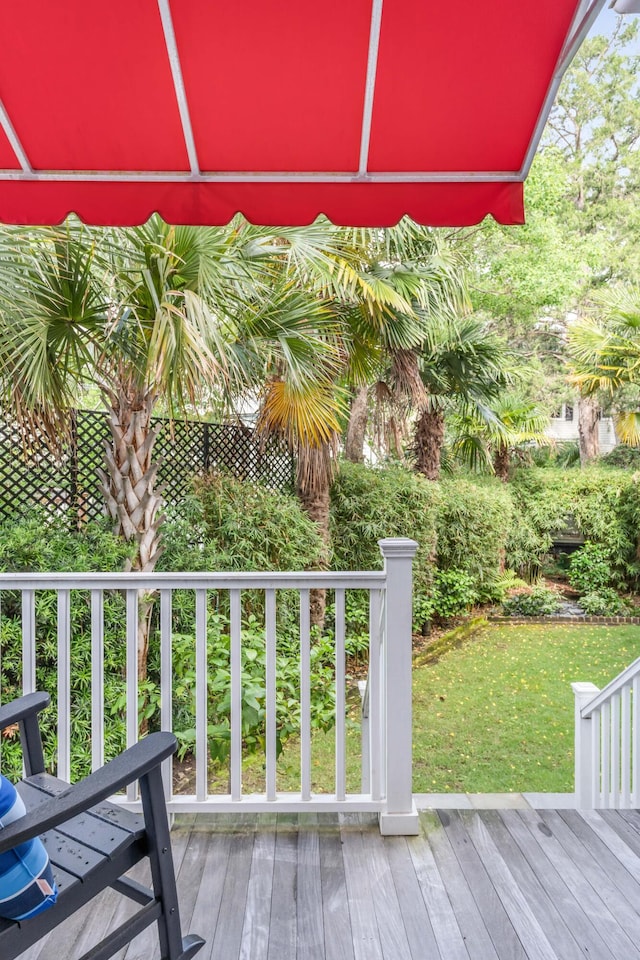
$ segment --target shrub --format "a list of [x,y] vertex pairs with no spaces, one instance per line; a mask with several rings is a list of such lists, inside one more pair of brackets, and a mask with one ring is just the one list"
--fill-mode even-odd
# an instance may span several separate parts
[[[130,550],[103,525],[93,525],[81,534],[64,528],[59,521],[35,515],[0,525],[0,568],[29,571],[121,570]],[[91,722],[90,682],[91,608],[87,593],[73,591],[71,602],[71,736],[74,779],[87,773],[90,766]],[[209,744],[213,759],[224,760],[229,751],[229,624],[226,593],[222,599],[209,591],[207,631]],[[125,704],[126,609],[122,592],[105,593],[104,606],[105,688],[105,752],[107,759],[123,749],[126,741]],[[191,748],[195,721],[194,591],[184,590],[173,594],[173,725],[183,754]],[[263,620],[245,608],[242,627],[243,739],[247,752],[263,747],[265,735],[265,649]],[[299,657],[285,626],[299,620],[297,591],[282,591],[279,598],[277,660],[277,747],[299,726]],[[184,516],[171,515],[167,527],[165,566],[173,570],[220,569],[221,542],[203,540],[207,531],[205,508],[196,499],[186,502]],[[52,767],[56,746],[57,634],[57,603],[54,591],[38,591],[36,596],[37,686],[51,694],[53,707],[45,713],[42,725],[47,763]],[[4,590],[0,618],[1,684],[3,700],[19,695],[22,678],[21,600],[19,592]],[[312,725],[325,728],[334,721],[333,647],[322,637],[311,646]],[[285,505],[281,548],[271,550],[284,566],[300,567],[311,555],[318,538],[304,517],[296,517],[297,503]],[[151,629],[147,680],[140,684],[139,703],[151,730],[158,724],[160,697],[160,647],[156,608]],[[245,504],[259,503],[261,508],[245,515],[244,526],[260,522],[264,512],[275,525],[275,504],[259,494],[246,496]],[[247,529],[246,564],[254,569],[265,569],[270,561],[259,558],[260,531]],[[21,763],[17,740],[9,738],[2,743],[3,767],[18,774]],[[240,510],[237,504],[226,513],[226,523]],[[228,563],[240,561],[236,555]]]
[[468,610],[478,598],[473,577],[465,571],[452,568],[448,570],[438,570],[434,575],[432,598],[433,612],[439,619],[447,620]]
[[626,614],[628,610],[626,603],[618,595],[612,588],[604,587],[599,589],[590,591],[580,598],[579,604],[586,614],[592,616],[618,616]]
[[523,576],[531,578],[544,562],[551,548],[554,532],[566,526],[568,516],[587,541],[601,546],[607,551],[615,581],[633,587],[640,575],[640,565],[635,551],[640,523],[640,489],[638,475],[605,467],[595,466],[579,471],[529,468],[515,471],[510,485],[514,501],[516,523],[512,525],[507,546],[507,564]]
[[[230,719],[231,701],[229,624],[222,616],[209,615],[207,637],[208,744],[211,758],[219,764],[226,763],[230,752]],[[264,750],[266,739],[266,655],[263,624],[251,616],[242,631],[242,731],[244,748],[247,753]],[[196,683],[192,632],[173,636],[173,659],[175,679],[173,690],[173,713],[174,731],[179,743],[179,756],[183,757],[192,750],[195,742],[195,697]],[[298,654],[279,636],[276,653],[276,749],[279,756],[285,739],[300,730],[300,671]],[[312,645],[310,658],[311,708],[311,728],[329,729],[334,723],[335,698],[332,643],[320,640]]]
[[640,448],[636,447],[632,447],[624,444],[619,444],[600,458],[600,462],[610,467],[629,469],[630,468],[636,470],[640,468]]
[[[0,524],[0,567],[3,571],[78,572],[120,570],[130,554],[129,548],[109,531],[107,523],[91,523],[82,534],[65,527],[64,519],[36,512]],[[71,602],[71,618],[74,625],[70,650],[71,688],[71,737],[74,746],[72,772],[76,778],[90,769],[90,731],[91,703],[87,695],[90,684],[89,658],[91,646],[90,601],[86,593],[73,592]],[[106,593],[104,603],[105,723],[105,753],[108,758],[123,749],[126,737],[124,715],[117,705],[124,691],[124,638],[126,634],[125,602],[120,592]],[[51,694],[52,706],[43,715],[41,726],[47,762],[52,763],[56,748],[56,714],[58,649],[57,640],[57,603],[54,591],[37,591],[35,608],[37,645],[36,685]],[[1,682],[3,701],[20,695],[22,684],[21,598],[19,591],[4,590],[2,597],[2,618],[0,622]],[[4,739],[2,746],[3,764],[9,771],[19,773],[21,758],[17,739]]]
[[551,549],[553,540],[552,533],[564,526],[568,509],[565,496],[549,488],[558,475],[558,471],[548,469],[527,468],[514,471],[510,485],[513,502],[513,520],[510,527],[506,547],[506,564],[526,580],[535,580],[544,561]]
[[541,585],[527,588],[521,588],[503,602],[503,612],[509,616],[517,616],[534,617],[552,615],[560,609],[560,599],[557,592]]
[[[177,516],[166,535],[167,548],[163,563],[166,569],[202,569],[216,571],[279,571],[313,569],[318,567],[321,555],[321,539],[315,524],[303,511],[294,495],[272,490],[256,482],[243,481],[223,473],[211,473],[194,482],[195,498],[185,505],[186,518]],[[298,622],[298,591],[277,591],[277,612],[279,629],[288,633],[296,630]],[[247,590],[242,593],[243,617],[264,617],[264,592]],[[225,592],[218,599],[215,611],[224,616],[229,616],[228,596]]]
[[597,593],[611,586],[614,576],[609,560],[609,553],[604,546],[587,541],[580,549],[573,553],[569,561],[569,582],[580,594]]
[[417,612],[429,598],[433,574],[436,538],[436,518],[440,496],[438,485],[398,465],[374,468],[343,461],[333,485],[331,493],[331,527],[333,550],[332,567],[337,570],[369,570],[382,569],[383,563],[377,540],[388,537],[411,537],[419,543],[414,563],[414,594]]
[[493,599],[493,587],[504,563],[505,549],[512,516],[512,504],[510,493],[505,484],[491,480],[481,482],[462,479],[441,481],[441,500],[437,523],[437,564],[440,571],[452,570],[467,573],[472,579],[477,600]]
[[[202,506],[198,534],[203,533],[206,539],[205,554],[211,569],[223,571],[277,571],[306,569],[316,567],[321,555],[321,541],[315,525],[304,512],[293,495],[271,490],[259,483],[239,480],[227,474],[211,473],[195,481],[195,493]],[[198,510],[192,502],[190,509],[198,516]]]
[[538,446],[531,448],[530,453],[531,461],[538,467],[544,468],[569,467],[578,467],[580,464],[580,454],[578,441],[561,441],[551,445]]

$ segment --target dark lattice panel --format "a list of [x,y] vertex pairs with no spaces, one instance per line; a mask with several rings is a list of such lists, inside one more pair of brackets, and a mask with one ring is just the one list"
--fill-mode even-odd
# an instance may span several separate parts
[[19,430],[12,424],[0,420],[0,508],[3,514],[13,512],[18,505],[29,505],[35,507],[44,507],[56,513],[67,513],[73,501],[72,472],[70,468],[70,450],[65,450],[59,458],[51,452],[38,434],[23,438]]
[[[80,524],[100,516],[105,511],[96,470],[104,465],[104,441],[111,439],[106,415],[97,411],[78,411],[73,420],[70,442],[59,457],[54,456],[39,436],[29,439],[25,456],[19,430],[0,419],[0,516],[34,506],[40,506],[59,514],[68,513]],[[177,503],[189,492],[192,477],[209,469],[225,469],[238,478],[260,481],[273,488],[284,489],[292,484],[294,472],[293,460],[289,452],[275,441],[264,444],[257,440],[252,429],[234,424],[215,424],[192,421],[170,423],[166,420],[156,419],[162,426],[154,450],[154,458],[159,461],[158,483],[164,485],[164,498],[169,503]]]

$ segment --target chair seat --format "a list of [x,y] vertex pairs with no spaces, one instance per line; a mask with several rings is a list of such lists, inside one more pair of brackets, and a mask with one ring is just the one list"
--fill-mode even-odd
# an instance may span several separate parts
[[[93,878],[101,878],[100,885],[104,885],[105,872],[112,873],[114,881],[122,874],[124,865],[132,866],[148,854],[144,818],[108,802],[103,802],[72,818],[41,837],[48,854],[58,889],[58,901],[54,909],[61,919],[77,909],[79,903],[86,902],[94,895]],[[15,785],[29,812],[48,799],[65,792],[70,787],[67,783],[46,773],[39,773]],[[37,916],[22,923],[0,918],[0,954],[8,939],[12,939],[11,931],[30,940],[39,925]],[[43,915],[41,923],[50,925],[52,917]],[[74,900],[70,910],[65,909],[67,898]]]

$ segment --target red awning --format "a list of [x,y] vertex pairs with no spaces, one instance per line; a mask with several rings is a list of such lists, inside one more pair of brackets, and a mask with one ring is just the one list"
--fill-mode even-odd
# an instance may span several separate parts
[[605,0],[461,0],[450,4],[428,0],[242,0],[114,0],[102,5],[78,0],[26,0],[4,6],[0,36],[0,220],[9,223],[58,223],[72,212],[92,224],[130,225],[143,222],[155,211],[173,223],[223,224],[239,211],[256,224],[307,224],[323,213],[339,225],[391,225],[405,214],[426,225],[474,224],[490,213],[501,223],[523,222],[522,187],[561,76]]

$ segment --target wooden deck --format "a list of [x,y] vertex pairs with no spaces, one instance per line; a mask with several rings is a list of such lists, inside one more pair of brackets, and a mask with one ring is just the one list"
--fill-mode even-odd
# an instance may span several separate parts
[[[200,960],[494,960],[578,960],[640,960],[640,812],[592,812],[510,809],[423,812],[423,835],[415,838],[381,838],[374,820],[366,815],[183,816],[173,830],[173,839],[184,928],[207,938]],[[50,937],[22,955],[23,960],[72,960],[103,935],[125,910],[116,894],[107,894],[91,911],[71,919]],[[159,956],[154,927],[133,942],[119,960],[154,960]]]

